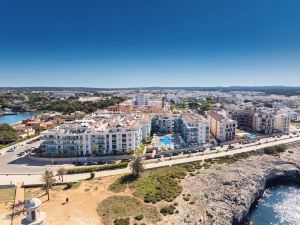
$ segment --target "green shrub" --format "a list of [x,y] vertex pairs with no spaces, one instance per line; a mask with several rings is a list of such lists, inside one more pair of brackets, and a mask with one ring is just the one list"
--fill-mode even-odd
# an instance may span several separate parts
[[174,214],[176,207],[173,205],[169,205],[171,206],[168,206],[161,208],[160,213],[164,215],[165,216],[169,214],[169,215]]
[[90,175],[90,179],[93,179],[95,176],[95,172],[91,172]]
[[113,192],[118,193],[124,191],[125,191],[125,190],[127,186],[127,184],[128,184],[134,181],[137,177],[130,173],[131,174],[126,174],[122,176],[119,178],[109,186],[109,190]]
[[130,218],[126,217],[128,218],[123,219],[125,218],[120,218],[115,220],[114,223],[114,225],[130,225]]
[[73,183],[72,182],[68,182],[66,185],[67,190],[68,189],[71,189],[73,185]]
[[108,170],[113,169],[124,168],[128,166],[128,163],[126,162],[122,162],[120,163],[112,164],[97,166],[87,166],[83,167],[73,168],[65,169],[67,170],[67,174],[83,173],[99,171]]
[[141,214],[141,215],[136,216],[135,219],[140,221],[141,220],[144,218],[144,215]]

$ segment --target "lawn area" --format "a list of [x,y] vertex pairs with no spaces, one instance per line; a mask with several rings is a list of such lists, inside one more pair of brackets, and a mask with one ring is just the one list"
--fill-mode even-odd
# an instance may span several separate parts
[[109,225],[114,224],[114,221],[118,219],[123,219],[130,218],[130,222],[138,222],[139,218],[143,223],[147,224],[147,221],[153,224],[159,220],[159,214],[156,208],[145,204],[140,200],[134,197],[129,196],[125,196],[119,195],[121,196],[112,196],[107,198],[101,202],[98,206],[97,212],[102,218],[102,223],[105,225]]
[[7,202],[14,201],[15,197],[15,188],[3,188],[5,189],[0,189],[0,202]]

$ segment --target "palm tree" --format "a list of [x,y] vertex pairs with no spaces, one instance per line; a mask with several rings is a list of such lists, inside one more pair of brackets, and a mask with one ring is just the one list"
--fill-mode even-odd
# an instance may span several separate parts
[[59,167],[57,170],[57,174],[59,177],[59,181],[61,177],[62,179],[62,183],[64,181],[63,178],[63,176],[67,174],[67,172],[65,168],[63,167]]
[[55,176],[53,172],[53,171],[48,170],[46,169],[42,176],[41,182],[42,181],[44,183],[42,187],[46,192],[46,193],[48,196],[48,202],[50,199],[49,192],[56,180],[55,181]]
[[136,156],[130,164],[130,169],[132,170],[132,174],[136,176],[137,178],[144,170],[144,168],[141,157],[137,156],[137,158]]

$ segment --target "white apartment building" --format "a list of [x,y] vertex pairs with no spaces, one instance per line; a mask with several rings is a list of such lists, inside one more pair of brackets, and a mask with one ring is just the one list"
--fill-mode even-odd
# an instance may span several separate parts
[[135,96],[134,105],[142,106],[144,105],[148,105],[148,96],[144,93],[140,91],[138,91]]
[[219,141],[223,142],[233,140],[235,137],[235,130],[237,126],[237,121],[227,118],[224,116],[220,114],[215,111],[209,111],[208,114],[208,120],[211,134]]
[[106,115],[95,116],[91,117],[94,119],[79,120],[72,122],[66,123],[47,132],[43,133],[43,149],[46,153],[53,154],[62,154],[80,156],[114,154],[125,153],[129,153],[138,147],[140,143],[150,135],[151,127],[151,121],[147,115],[106,114]]
[[208,121],[202,116],[194,114],[187,113],[183,113],[179,118],[179,132],[185,141],[185,142],[187,146],[196,145],[201,145],[209,142],[210,132]]

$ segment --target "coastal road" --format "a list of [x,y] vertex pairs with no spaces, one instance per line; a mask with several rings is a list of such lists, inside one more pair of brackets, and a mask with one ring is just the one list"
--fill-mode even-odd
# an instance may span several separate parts
[[[148,169],[174,165],[214,158],[232,155],[240,153],[248,152],[264,148],[282,144],[287,144],[295,142],[300,142],[300,137],[298,132],[296,135],[285,135],[279,138],[267,138],[260,140],[260,146],[256,143],[245,145],[235,144],[236,148],[231,150],[227,150],[227,147],[219,147],[215,150],[202,153],[197,153],[189,155],[180,155],[176,157],[172,157],[171,160],[169,158],[160,160],[160,162],[156,161],[150,161],[145,164],[145,168]],[[0,172],[0,184],[8,184],[12,183],[23,182],[29,184],[35,184],[40,183],[41,177],[41,173],[47,168],[55,171],[60,165],[37,165],[41,162],[34,161],[35,165],[22,164],[22,163],[16,165],[12,163],[7,163],[10,165],[3,165],[3,155],[0,158],[0,170],[3,166],[7,171],[8,169],[7,174]],[[96,177],[101,177],[122,174],[130,172],[129,168],[122,169],[96,172]],[[83,179],[89,178],[90,174],[89,173],[80,174],[68,175],[65,176],[65,181],[75,181]],[[69,167],[73,165],[66,165],[64,166]],[[15,173],[11,172],[14,171]]]

